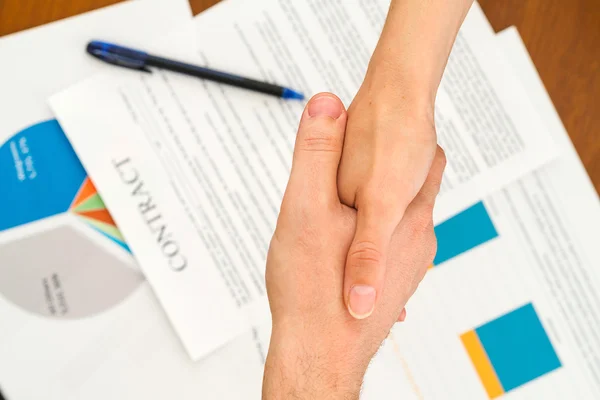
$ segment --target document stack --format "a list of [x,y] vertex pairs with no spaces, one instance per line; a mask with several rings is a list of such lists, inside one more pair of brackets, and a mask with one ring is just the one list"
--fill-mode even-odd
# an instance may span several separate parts
[[[0,39],[0,108],[9,111],[0,120],[0,390],[7,399],[259,399],[271,327],[264,278],[265,259],[289,173],[295,134],[304,105],[163,70],[150,73],[107,66],[85,54],[85,44],[92,39],[111,40],[177,59],[267,81],[288,83],[308,95],[330,90],[349,106],[361,83],[384,22],[389,0],[322,2],[317,15],[313,1],[271,0],[253,1],[227,0],[192,19],[186,0],[138,0]],[[366,373],[361,399],[600,399],[600,297],[600,265],[595,251],[600,233],[600,210],[598,197],[515,28],[495,34],[479,6],[474,4],[458,35],[436,98],[436,131],[449,160],[434,215],[438,249],[434,264],[408,305],[409,319],[393,328]],[[174,258],[188,266],[182,270],[173,267]]]

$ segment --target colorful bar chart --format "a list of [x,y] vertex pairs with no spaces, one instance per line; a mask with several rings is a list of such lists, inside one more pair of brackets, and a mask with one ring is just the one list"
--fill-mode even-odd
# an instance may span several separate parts
[[438,248],[436,256],[432,266],[437,266],[447,261],[487,242],[499,236],[483,202],[480,202],[438,225],[434,228],[438,243]]
[[461,340],[490,399],[496,398],[535,379],[561,367],[561,363],[533,306],[529,303],[509,313],[461,335]]

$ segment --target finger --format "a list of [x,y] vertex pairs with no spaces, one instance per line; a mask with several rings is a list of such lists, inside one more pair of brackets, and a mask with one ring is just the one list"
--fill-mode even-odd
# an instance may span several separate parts
[[392,224],[387,221],[383,224],[375,215],[378,211],[370,208],[358,208],[356,233],[347,256],[344,277],[344,299],[349,312],[355,319],[363,319],[369,317],[373,311],[384,280],[386,259],[389,243],[393,230]]
[[407,313],[406,308],[403,308],[398,318],[397,322],[404,322],[406,318]]
[[[432,213],[436,198],[439,192],[446,161],[443,151],[438,147],[432,166],[424,185],[406,211],[404,218],[395,231],[391,239],[388,270],[386,276],[386,291],[391,290],[392,296],[385,301],[403,304],[411,297],[431,265],[435,256],[436,248],[436,242],[433,225]],[[406,252],[401,250],[395,243],[407,242],[408,239],[413,259],[406,259]]]
[[[446,158],[442,149],[438,145],[431,169],[423,186],[413,201],[407,209],[401,225],[395,232],[392,238],[392,245],[398,239],[397,235],[407,237],[413,237],[416,242],[411,248],[416,252],[420,249],[421,256],[416,258],[423,262],[415,264],[412,271],[393,271],[389,274],[397,274],[404,277],[405,282],[412,277],[412,281],[410,284],[411,292],[407,294],[411,296],[433,262],[437,248],[433,220],[433,211],[436,199],[439,193],[446,162]],[[396,277],[390,276],[390,280],[394,280]]]
[[325,202],[339,202],[337,191],[337,172],[342,152],[347,117],[345,108],[341,100],[331,93],[321,93],[311,99],[304,110],[296,138],[292,168],[287,192],[296,199],[303,199],[313,205]]
[[[388,212],[372,205],[378,202],[372,202],[358,208],[357,219],[357,231],[349,252],[346,265],[344,281],[344,298],[350,314],[357,319],[364,319],[371,315],[384,286],[388,250],[391,238],[399,222],[390,218]],[[418,211],[418,223],[423,222],[426,228],[431,222],[433,206],[440,186],[445,162],[445,157],[438,145],[431,168],[423,186],[408,206],[406,212],[410,209]],[[405,282],[405,284],[412,284],[412,282]]]
[[419,213],[431,218],[433,209],[437,196],[439,193],[446,164],[446,158],[443,150],[438,144],[432,165],[426,180],[420,191],[415,197],[408,208],[406,213]]

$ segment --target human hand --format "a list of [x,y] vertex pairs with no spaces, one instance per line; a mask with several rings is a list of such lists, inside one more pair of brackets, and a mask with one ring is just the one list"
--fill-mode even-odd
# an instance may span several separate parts
[[[349,311],[357,318],[366,318],[379,303],[386,273],[386,261],[389,256],[390,238],[397,225],[402,219],[408,206],[425,182],[436,153],[436,137],[433,113],[437,90],[454,41],[473,0],[434,0],[430,1],[392,0],[385,25],[372,58],[363,84],[350,108],[344,148],[338,176],[339,194],[343,204],[354,207],[358,210],[357,231],[348,254],[344,287],[344,298]],[[364,295],[360,296],[351,290],[356,287]]]
[[445,160],[442,152],[438,151],[428,177],[406,210],[404,217],[391,234],[385,281],[379,296],[379,305],[368,321],[354,319],[347,313],[342,294],[346,256],[355,233],[357,218],[356,210],[341,203],[338,196],[337,181],[338,168],[342,152],[347,116],[341,101],[329,93],[314,96],[304,111],[297,136],[291,173],[267,259],[266,283],[273,320],[271,342],[265,367],[263,399],[299,398],[304,399],[357,398],[367,365],[399,316],[407,300],[413,293],[433,259],[436,247],[431,212],[439,188]]
[[[380,300],[386,277],[386,266],[390,251],[390,238],[403,218],[409,205],[421,189],[428,175],[436,153],[436,135],[433,114],[433,95],[424,89],[415,88],[397,79],[397,71],[390,71],[384,60],[380,60],[375,54],[364,82],[350,108],[344,146],[338,174],[338,187],[341,203],[357,209],[357,229],[347,256],[343,293],[346,305],[351,315],[358,319],[366,318],[371,314]],[[429,218],[432,210],[424,207],[422,219]]]

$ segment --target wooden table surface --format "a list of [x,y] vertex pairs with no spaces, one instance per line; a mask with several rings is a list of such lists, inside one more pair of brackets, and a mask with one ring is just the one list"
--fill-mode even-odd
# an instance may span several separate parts
[[[481,5],[496,31],[512,25],[516,25],[556,107],[598,192],[600,192],[600,0],[480,0]],[[0,36],[43,24],[121,1],[116,0],[0,0]],[[218,2],[218,0],[190,0],[194,14],[198,13]]]

